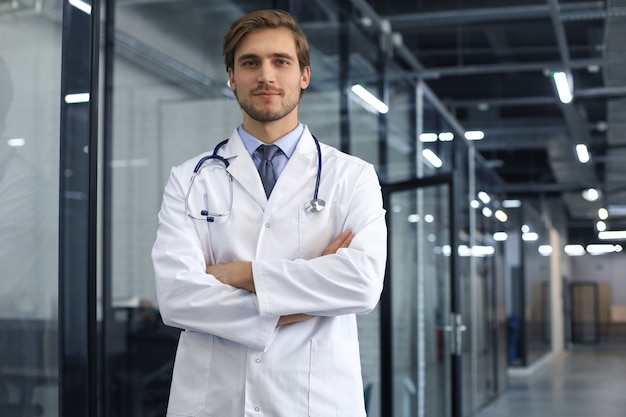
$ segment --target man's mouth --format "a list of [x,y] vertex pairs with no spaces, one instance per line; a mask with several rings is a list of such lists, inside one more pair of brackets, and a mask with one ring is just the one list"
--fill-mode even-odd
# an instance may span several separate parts
[[273,90],[258,90],[253,92],[253,95],[262,96],[271,96],[280,95],[279,91]]

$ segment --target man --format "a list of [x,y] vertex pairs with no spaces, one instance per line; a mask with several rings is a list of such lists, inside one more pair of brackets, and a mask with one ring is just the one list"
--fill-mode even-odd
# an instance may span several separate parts
[[[231,86],[243,111],[243,122],[226,142],[205,161],[189,186],[200,155],[173,169],[165,189],[153,255],[159,306],[164,323],[183,329],[178,346],[168,408],[168,416],[284,416],[363,417],[365,413],[355,314],[366,314],[375,307],[381,294],[386,257],[386,229],[379,182],[372,165],[325,145],[317,143],[306,126],[298,122],[298,103],[310,80],[308,42],[290,14],[276,10],[260,10],[236,20],[224,38],[224,56]],[[325,200],[325,207],[320,211],[306,209],[319,175],[319,198]],[[276,144],[280,149],[269,163],[255,151],[261,144]],[[267,163],[276,179],[274,185],[260,179],[267,174]],[[224,167],[232,179],[232,190]]]

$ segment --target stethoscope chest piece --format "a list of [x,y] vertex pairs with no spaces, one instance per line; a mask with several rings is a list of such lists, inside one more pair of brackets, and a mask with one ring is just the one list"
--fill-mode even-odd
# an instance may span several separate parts
[[317,198],[311,200],[305,204],[305,208],[306,212],[312,213],[316,213],[320,212],[324,209],[326,202],[322,199],[317,199]]

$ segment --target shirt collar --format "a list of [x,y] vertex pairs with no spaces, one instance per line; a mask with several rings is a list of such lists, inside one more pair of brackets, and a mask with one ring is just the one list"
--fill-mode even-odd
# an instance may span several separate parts
[[[304,126],[302,123],[298,123],[297,127],[293,130],[277,140],[273,143],[279,147],[287,158],[290,158],[294,152],[298,142],[304,130]],[[247,151],[248,151],[251,156],[257,148],[264,143],[253,136],[244,129],[243,125],[239,125],[237,130]]]

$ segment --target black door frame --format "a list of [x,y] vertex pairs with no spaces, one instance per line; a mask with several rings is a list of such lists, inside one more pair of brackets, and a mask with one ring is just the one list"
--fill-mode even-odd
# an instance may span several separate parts
[[[98,362],[97,283],[97,235],[98,137],[99,17],[100,0],[88,0],[81,3],[82,10],[63,0],[60,117],[59,221],[59,415],[64,417],[85,416],[98,416]],[[82,94],[81,99],[77,102],[67,99],[75,94]]]
[[[385,283],[380,302],[380,309],[381,395],[381,416],[394,416],[393,403],[393,329],[392,287],[393,283],[390,278],[392,274],[392,265],[387,261]],[[384,207],[389,211],[391,204],[392,193],[413,190],[440,185],[447,185],[450,191],[448,196],[450,233],[449,239],[451,248],[458,248],[458,217],[459,207],[457,193],[458,187],[453,172],[443,174],[382,185]],[[462,357],[460,352],[450,352],[450,379],[451,401],[450,408],[452,417],[462,417]],[[450,313],[453,318],[461,313],[460,277],[458,273],[458,251],[452,250],[450,258]],[[392,252],[392,239],[388,235],[388,253]],[[387,217],[388,230],[391,230],[390,217]],[[453,332],[450,337],[455,337]]]

